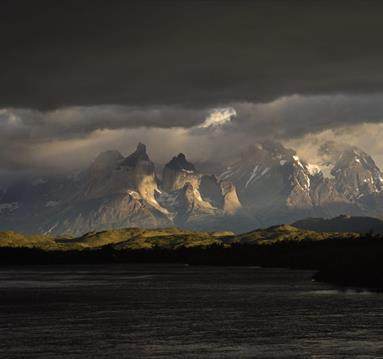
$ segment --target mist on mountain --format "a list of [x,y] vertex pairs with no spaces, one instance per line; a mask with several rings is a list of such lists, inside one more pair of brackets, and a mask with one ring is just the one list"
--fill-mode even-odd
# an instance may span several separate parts
[[15,230],[28,233],[63,234],[77,235],[92,231],[128,227],[152,228],[174,226],[196,230],[226,230],[241,232],[282,223],[288,223],[309,217],[322,217],[327,218],[343,215],[383,217],[383,175],[371,156],[356,146],[328,142],[321,145],[314,164],[299,157],[296,152],[275,141],[264,140],[255,142],[237,153],[232,153],[225,161],[220,158],[195,164],[182,152],[174,156],[163,166],[158,166],[150,159],[150,150],[142,143],[138,143],[136,150],[126,157],[116,150],[110,150],[100,153],[88,167],[71,175],[55,174],[50,175],[28,176],[3,188],[0,195],[1,230]]

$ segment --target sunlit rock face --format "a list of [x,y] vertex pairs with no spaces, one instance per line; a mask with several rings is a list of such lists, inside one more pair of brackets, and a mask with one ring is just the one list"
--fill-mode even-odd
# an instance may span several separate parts
[[230,165],[218,175],[205,167],[203,173],[181,153],[170,160],[164,167],[161,180],[157,175],[154,164],[150,159],[145,144],[139,143],[135,151],[126,157],[117,151],[108,151],[100,153],[85,171],[69,176],[45,176],[21,180],[2,190],[0,201],[0,230],[17,230],[25,232],[56,234],[80,234],[89,231],[126,227],[153,227],[176,226],[202,230],[234,230],[239,232],[280,223],[287,223],[306,217],[333,217],[341,214],[373,216],[383,218],[383,186],[382,173],[370,156],[356,147],[326,142],[321,148],[314,164],[300,159],[294,151],[272,141],[264,141],[250,146]]
[[[136,191],[145,197],[152,197],[156,186],[154,165],[150,160],[147,154],[145,145],[140,143],[132,154],[125,158],[118,151],[109,151],[101,153],[91,165],[84,175],[82,191],[78,194],[80,198],[88,199],[97,198],[110,194],[117,193],[126,193],[129,191]],[[140,191],[143,182],[153,188]]]
[[177,156],[172,158],[170,162],[164,167],[162,179],[161,196],[159,196],[159,201],[169,212],[173,213],[175,224],[180,225],[190,225],[199,221],[199,220],[208,221],[211,217],[224,215],[223,204],[219,205],[211,198],[206,197],[201,194],[201,181],[205,176],[198,172],[194,165],[187,160],[184,154],[181,153]]
[[[225,171],[220,175],[220,180],[231,180],[236,187],[241,204],[249,211],[260,217],[264,216],[267,224],[267,217],[280,218],[284,221],[288,221],[305,216],[325,215],[329,216],[347,212],[354,214],[360,213],[360,209],[357,203],[348,197],[346,191],[342,190],[341,183],[336,176],[329,177],[327,173],[323,173],[320,166],[308,163],[299,158],[294,151],[272,141],[267,141],[253,145],[243,152],[237,162],[227,167]],[[329,170],[330,174],[335,170],[335,162]]]
[[162,188],[167,192],[171,192],[178,189],[183,188],[186,183],[191,183],[194,188],[199,188],[201,174],[195,169],[194,165],[187,161],[185,156],[182,152],[177,156],[172,158],[165,166],[163,170],[162,181]]
[[222,194],[221,187],[220,189],[219,181],[216,175],[203,175],[201,178],[200,188],[200,192],[203,198],[204,198],[212,203],[215,207],[219,208],[223,208],[224,204],[224,197]]
[[126,194],[117,194],[111,195],[106,198],[101,198],[89,201],[68,204],[63,208],[61,212],[52,217],[50,222],[52,226],[47,228],[52,228],[51,234],[79,234],[94,231],[100,231],[109,228],[139,227],[150,228],[168,226],[172,223],[162,213],[156,210],[135,193],[131,192]]
[[81,188],[62,208],[61,212],[57,213],[57,225],[54,229],[55,232],[79,233],[83,231],[104,229],[109,227],[116,228],[127,226],[158,227],[171,224],[167,210],[159,205],[155,198],[158,187],[154,166],[146,152],[146,146],[140,143],[132,154],[125,158],[116,151],[108,151],[100,154],[83,175]]
[[230,180],[236,187],[241,203],[245,206],[258,208],[274,206],[296,206],[303,208],[311,206],[310,190],[311,186],[309,171],[306,166],[296,155],[294,151],[284,148],[281,144],[268,141],[249,147],[246,151],[242,153],[240,159],[228,167],[220,176],[220,180]]
[[235,186],[229,181],[220,181],[220,185],[221,193],[223,197],[223,209],[225,214],[232,215],[236,214],[241,208],[242,207],[237,195]]
[[333,142],[328,142],[321,146],[320,151],[327,160],[331,167],[331,174],[334,178],[338,191],[345,194],[350,199],[357,199],[363,196],[375,193],[380,193],[383,189],[383,177],[382,173],[373,160],[369,155],[360,149],[354,146],[345,146],[347,145],[338,146]]
[[238,212],[241,207],[241,204],[238,198],[235,187],[232,182],[228,181],[221,181],[214,175],[205,175],[201,177],[200,192],[203,198],[211,203],[216,207],[222,209],[224,213],[228,215],[232,215]]
[[209,202],[203,199],[198,189],[194,187],[189,181],[180,189],[175,191],[174,210],[176,214],[174,221],[176,225],[191,227],[195,224],[198,228],[203,222],[207,223],[217,216],[223,216],[223,211],[215,207]]
[[215,181],[215,186],[220,197],[219,203],[202,196],[200,192],[200,187],[202,174],[198,172],[192,163],[188,162],[183,154],[176,156],[164,168],[162,183],[158,180],[154,164],[150,159],[144,144],[139,143],[135,151],[125,158],[118,151],[107,151],[99,154],[90,166],[80,176],[78,187],[67,199],[61,202],[51,211],[51,215],[47,221],[41,223],[39,230],[48,233],[62,233],[79,234],[88,231],[134,226],[139,227],[187,226],[192,227],[209,228],[214,219],[214,224],[211,228],[215,229],[219,221],[226,215],[233,215],[240,206],[236,197],[234,188],[228,184],[224,186]]

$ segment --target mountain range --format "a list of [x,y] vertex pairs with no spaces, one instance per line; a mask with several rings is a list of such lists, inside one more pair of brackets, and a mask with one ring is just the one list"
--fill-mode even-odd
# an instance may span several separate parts
[[340,215],[383,217],[383,175],[371,156],[355,146],[341,145],[331,142],[324,143],[319,149],[320,159],[311,164],[299,158],[294,150],[286,148],[280,143],[267,140],[250,146],[229,163],[214,163],[211,168],[223,168],[216,173],[209,172],[209,166],[201,166],[202,172],[181,153],[171,159],[163,168],[162,173],[157,172],[144,144],[139,143],[135,151],[127,157],[114,150],[100,153],[87,169],[78,174],[67,176],[54,175],[18,180],[0,192],[0,230],[14,230],[25,233],[64,234],[80,235],[88,232],[130,227],[155,228],[174,226],[196,230],[227,230],[242,232],[279,223],[289,223],[308,217],[332,217]]
[[346,232],[364,234],[372,234],[374,235],[383,234],[383,221],[379,219],[375,218],[367,217],[353,217],[345,215],[341,215],[333,218],[308,218],[296,221],[293,224],[294,227],[304,230],[309,230],[319,232]]

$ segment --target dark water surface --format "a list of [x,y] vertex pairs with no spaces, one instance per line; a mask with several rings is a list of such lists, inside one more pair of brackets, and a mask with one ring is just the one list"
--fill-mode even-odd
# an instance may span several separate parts
[[383,358],[383,295],[369,292],[341,291],[330,286],[310,281],[312,272],[248,267],[188,267],[180,265],[107,265],[99,266],[0,267],[0,358],[232,358]]

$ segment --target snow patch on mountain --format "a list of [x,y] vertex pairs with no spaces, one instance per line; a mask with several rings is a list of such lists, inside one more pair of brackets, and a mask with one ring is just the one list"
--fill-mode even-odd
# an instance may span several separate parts
[[256,165],[250,175],[250,176],[245,185],[245,187],[249,187],[248,186],[255,177],[258,169],[259,165]]
[[270,168],[268,167],[265,168],[261,171],[258,165],[257,164],[251,173],[250,176],[245,185],[245,189],[246,188],[253,182],[260,179],[262,177],[270,171]]
[[54,230],[54,229],[58,227],[59,223],[60,222],[56,222],[55,224],[51,226],[48,230],[43,233],[44,235],[48,235],[52,233]]

